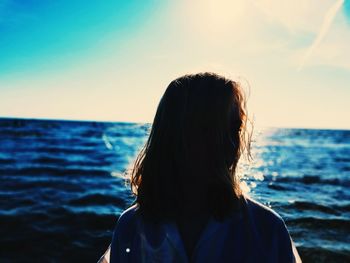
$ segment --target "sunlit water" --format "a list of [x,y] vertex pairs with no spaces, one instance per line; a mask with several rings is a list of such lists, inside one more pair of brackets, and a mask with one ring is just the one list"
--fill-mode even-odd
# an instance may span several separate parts
[[[145,141],[149,126],[141,124],[20,120],[16,119],[0,119],[0,234],[1,238],[0,262],[7,262],[96,262],[107,247],[111,238],[111,232],[121,211],[131,203],[133,199],[121,175]],[[285,220],[304,262],[347,262],[350,257],[350,131],[285,129],[269,129],[255,135],[253,146],[254,160],[248,165],[242,164],[243,186],[251,196],[276,210]]]

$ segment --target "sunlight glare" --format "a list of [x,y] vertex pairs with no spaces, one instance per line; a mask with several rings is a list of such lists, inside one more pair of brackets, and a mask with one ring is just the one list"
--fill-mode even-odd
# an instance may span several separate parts
[[216,0],[208,0],[202,1],[196,0],[191,2],[190,7],[186,1],[184,9],[190,19],[189,23],[190,22],[194,28],[194,29],[199,30],[206,35],[220,35],[226,33],[233,33],[232,29],[237,27],[239,24],[238,22],[242,19],[245,13],[246,9],[246,2],[239,0],[234,1],[226,0],[214,1]]

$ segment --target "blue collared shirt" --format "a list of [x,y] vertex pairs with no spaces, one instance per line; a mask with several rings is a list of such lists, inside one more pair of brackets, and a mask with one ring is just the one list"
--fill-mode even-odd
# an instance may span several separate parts
[[288,263],[291,262],[301,262],[298,254],[282,219],[277,213],[270,209],[251,199],[245,197],[243,208],[240,212],[234,213],[224,220],[220,221],[210,218],[200,237],[190,258],[186,253],[185,248],[178,229],[174,222],[166,222],[158,224],[143,221],[136,206],[133,206],[123,212],[119,219],[113,234],[112,242],[110,248],[110,263],[139,262],[177,262],[181,263],[194,262],[267,262],[271,263],[278,262]]

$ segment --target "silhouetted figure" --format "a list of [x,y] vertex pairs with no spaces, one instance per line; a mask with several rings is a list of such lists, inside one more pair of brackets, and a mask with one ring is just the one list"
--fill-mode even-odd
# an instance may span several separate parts
[[[132,191],[136,196],[135,204],[121,215],[115,228],[110,249],[110,262],[268,262],[299,262],[300,259],[281,217],[273,211],[243,195],[235,172],[238,160],[245,151],[249,155],[250,137],[246,128],[247,117],[244,95],[238,83],[213,73],[204,73],[180,77],[169,84],[159,104],[148,140],[138,157],[133,168],[130,181]],[[103,258],[108,262],[109,254]]]

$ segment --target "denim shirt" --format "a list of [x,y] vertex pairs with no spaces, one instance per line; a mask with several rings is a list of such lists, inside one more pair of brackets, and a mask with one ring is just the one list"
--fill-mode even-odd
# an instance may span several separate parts
[[181,263],[210,262],[281,262],[285,263],[294,262],[301,262],[300,258],[282,219],[276,212],[249,198],[245,197],[242,211],[235,213],[221,221],[210,218],[200,237],[190,259],[187,255],[178,229],[175,222],[166,222],[159,224],[146,222],[141,218],[137,206],[133,206],[123,212],[118,221],[115,229],[110,247],[110,257],[108,252],[100,262],[120,263],[129,262],[177,262]]

